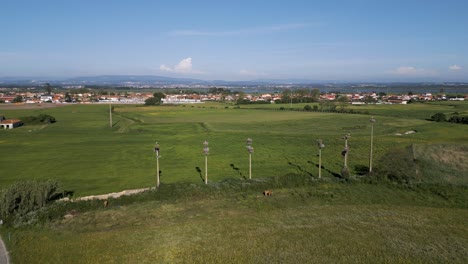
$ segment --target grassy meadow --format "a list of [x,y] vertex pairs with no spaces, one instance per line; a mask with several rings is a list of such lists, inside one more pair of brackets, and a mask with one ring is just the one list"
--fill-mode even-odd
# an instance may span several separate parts
[[[323,152],[324,177],[332,177],[340,172],[343,162],[340,154],[345,145],[342,138],[347,132],[351,132],[349,162],[348,167],[353,171],[356,166],[367,166],[369,157],[370,133],[369,117],[375,113],[377,121],[374,127],[374,148],[376,161],[390,148],[396,148],[414,144],[442,143],[449,144],[463,144],[468,142],[468,127],[458,124],[430,122],[421,117],[429,118],[434,112],[443,111],[447,112],[454,111],[452,105],[437,105],[436,110],[432,109],[433,105],[419,104],[401,106],[405,113],[414,117],[392,117],[395,106],[375,105],[368,108],[370,115],[252,109],[242,106],[239,110],[219,104],[148,107],[126,105],[115,105],[113,117],[113,128],[109,127],[108,105],[72,105],[54,108],[37,108],[21,110],[0,110],[5,116],[17,118],[44,113],[54,116],[58,122],[46,125],[25,126],[12,130],[0,130],[0,139],[2,180],[0,187],[4,187],[14,182],[29,179],[57,179],[64,189],[74,191],[77,196],[106,193],[128,189],[155,186],[155,158],[153,147],[157,140],[161,146],[160,170],[162,183],[181,182],[201,183],[201,175],[204,171],[203,141],[209,141],[210,153],[208,160],[209,181],[217,181],[228,178],[243,178],[248,176],[248,156],[245,146],[246,138],[252,138],[255,151],[252,158],[254,179],[290,173],[304,173],[317,176],[318,151],[316,145],[316,139],[322,138],[326,146]],[[413,130],[418,133],[400,136],[394,134]],[[459,112],[467,111],[467,104],[458,104],[464,107]]]
[[[109,105],[70,105],[53,108],[12,109],[0,108],[0,114],[13,118],[44,113],[56,117],[57,123],[42,125],[28,125],[12,130],[0,130],[0,189],[14,182],[31,179],[57,179],[64,190],[74,191],[74,197],[154,186],[156,173],[153,146],[157,140],[161,148],[160,168],[162,185],[160,189],[135,196],[109,200],[109,207],[103,209],[102,202],[55,203],[41,211],[32,213],[27,219],[42,219],[34,224],[0,227],[0,231],[14,263],[343,263],[465,263],[468,258],[468,178],[468,125],[427,121],[435,112],[468,114],[468,104],[445,102],[403,105],[349,106],[355,110],[369,114],[348,114],[279,110],[280,105],[243,105],[238,108],[230,104],[213,103],[190,105],[146,107],[131,105],[114,105],[113,128],[109,127]],[[366,180],[366,176],[356,176],[348,183],[338,178],[343,162],[341,154],[344,144],[342,138],[347,132],[351,133],[348,167],[355,176],[361,166],[369,166],[370,116],[377,120],[374,126],[374,166],[378,170],[380,160],[389,150],[409,147],[421,177],[420,182],[410,185]],[[202,152],[204,140],[209,141],[210,153],[208,158],[209,186],[203,185],[204,157]],[[248,154],[244,145],[249,137],[253,139],[253,180],[248,180]],[[321,137],[326,145],[322,152],[322,179],[318,180],[318,151],[316,141]],[[273,196],[264,198],[261,192],[266,189],[273,189]],[[306,104],[293,104],[298,111]]]
[[[127,197],[111,200],[109,208],[102,208],[102,202],[55,204],[48,210],[65,209],[74,216],[70,218],[57,218],[38,226],[1,229],[14,263],[261,263],[354,263],[358,262],[381,263],[464,263],[468,257],[468,230],[466,225],[468,193],[466,189],[456,187],[436,189],[414,187],[408,188],[393,185],[352,183],[347,184],[324,180],[320,181],[311,180],[309,176],[291,175],[274,181],[249,182],[236,180],[221,182],[212,186],[193,184],[184,186],[180,184],[162,185],[160,191],[151,191],[135,197]],[[275,191],[272,197],[263,197],[260,191],[267,186]]]

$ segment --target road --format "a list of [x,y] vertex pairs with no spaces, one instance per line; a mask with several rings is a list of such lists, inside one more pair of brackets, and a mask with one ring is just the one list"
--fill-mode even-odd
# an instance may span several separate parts
[[5,245],[3,241],[0,236],[0,264],[7,264],[11,263],[9,262],[8,251],[7,253]]

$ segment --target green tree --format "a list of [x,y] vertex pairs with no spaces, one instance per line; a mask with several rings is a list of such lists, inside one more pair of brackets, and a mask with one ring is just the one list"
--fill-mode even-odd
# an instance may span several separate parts
[[51,88],[50,83],[46,83],[46,91],[48,95],[51,95],[52,90],[52,86]]
[[437,122],[445,122],[447,119],[445,114],[440,112],[438,113],[437,113],[431,116],[431,120]]
[[37,116],[29,116],[21,117],[22,122],[29,125],[39,124],[44,123],[48,124],[51,123],[55,123],[56,121],[55,117],[45,114],[40,114]]
[[381,98],[387,95],[385,92],[379,92],[378,94],[379,98]]
[[153,97],[151,97],[145,100],[145,105],[160,105],[161,102],[161,98]]
[[166,95],[164,93],[160,92],[155,92],[152,97],[145,100],[145,105],[160,105],[163,98],[166,98]]
[[236,104],[242,104],[242,103],[244,100],[245,93],[241,91],[240,91],[237,96]]
[[55,117],[45,114],[39,114],[38,116],[38,120],[43,123],[55,123],[56,121]]
[[340,95],[342,96],[338,97],[337,101],[339,104],[341,112],[342,111],[346,110],[345,109],[348,105],[349,100],[346,95]]
[[282,92],[281,101],[283,103],[290,103],[291,101],[291,95],[292,91],[288,89],[287,89]]
[[14,103],[19,103],[23,102],[23,99],[21,95],[17,95],[12,101]]
[[369,95],[366,95],[364,98],[364,102],[368,104],[373,103],[377,102],[376,101],[376,99]]
[[165,98],[166,98],[166,95],[162,92],[156,92],[152,95],[155,97],[160,99]]
[[72,102],[72,98],[69,93],[70,92],[66,92],[65,95],[65,102]]
[[311,95],[311,96],[314,102],[318,101],[319,99],[320,93],[319,89],[315,88],[313,90],[312,88]]
[[310,94],[308,89],[304,88],[300,88],[302,89],[298,89],[295,91],[295,95],[299,103],[300,102],[305,102],[308,100],[306,100],[308,95]]

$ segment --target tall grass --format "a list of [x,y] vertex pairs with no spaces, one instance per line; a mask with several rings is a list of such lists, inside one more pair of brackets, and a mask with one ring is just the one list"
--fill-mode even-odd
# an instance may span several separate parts
[[[346,262],[462,262],[467,258],[465,220],[467,215],[468,201],[466,188],[451,186],[434,188],[428,185],[367,184],[354,180],[345,184],[341,181],[313,180],[309,175],[286,175],[253,181],[228,180],[206,186],[189,183],[177,183],[161,185],[161,189],[134,196],[109,200],[109,207],[104,208],[101,202],[58,203],[52,207],[62,207],[62,213],[72,214],[72,218],[55,217],[36,226],[2,229],[2,233],[10,232],[11,240],[7,241],[14,263],[46,263],[55,262],[82,263],[99,262],[144,263],[164,262],[177,263],[215,263],[224,262],[243,263]],[[273,190],[273,197],[264,197],[261,192],[267,188]]]

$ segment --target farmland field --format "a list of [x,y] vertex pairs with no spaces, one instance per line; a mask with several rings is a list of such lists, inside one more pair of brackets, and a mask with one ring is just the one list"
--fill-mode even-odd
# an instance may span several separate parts
[[[468,127],[463,125],[425,121],[432,114],[439,111],[450,112],[456,107],[449,105],[432,105],[426,104],[401,106],[406,117],[392,117],[395,106],[378,105],[368,108],[369,115],[251,109],[247,108],[235,109],[218,104],[210,104],[201,106],[163,106],[159,107],[115,106],[113,117],[113,128],[109,127],[108,105],[73,105],[56,108],[43,108],[15,110],[1,110],[4,116],[17,118],[44,113],[54,116],[59,122],[45,125],[24,126],[13,130],[0,130],[0,139],[2,180],[0,186],[6,186],[16,181],[28,179],[57,179],[65,189],[74,191],[77,196],[104,193],[155,185],[155,161],[153,146],[157,140],[161,146],[161,180],[166,183],[177,182],[201,182],[199,171],[204,169],[202,141],[209,140],[209,181],[217,181],[228,178],[244,178],[248,172],[248,156],[244,145],[247,138],[252,138],[255,151],[253,155],[253,176],[259,178],[300,172],[316,175],[317,154],[316,139],[323,139],[326,146],[323,152],[324,177],[329,177],[340,172],[343,161],[340,153],[344,146],[342,138],[347,132],[351,133],[349,161],[349,166],[352,171],[357,165],[368,165],[370,137],[369,116],[376,113],[374,136],[375,161],[390,148],[402,147],[413,144],[443,143],[450,144],[466,144],[468,140]],[[460,112],[466,111],[467,104],[458,104],[456,108]],[[413,134],[397,136],[408,131],[418,131]]]
[[[110,207],[102,208],[102,202],[54,203],[49,208],[30,215],[13,226],[0,229],[14,263],[156,263],[350,263],[361,262],[384,263],[464,263],[468,257],[468,230],[465,222],[468,217],[468,180],[466,176],[468,160],[468,125],[426,121],[436,112],[467,114],[467,103],[355,106],[351,108],[366,114],[330,113],[280,110],[278,105],[249,105],[238,108],[233,105],[211,103],[200,105],[146,107],[131,105],[114,105],[113,126],[109,128],[109,109],[107,105],[71,105],[57,108],[1,109],[1,114],[9,118],[17,118],[45,113],[56,117],[56,124],[28,125],[12,130],[0,130],[0,188],[29,179],[56,179],[64,190],[73,191],[74,197],[155,186],[156,162],[153,148],[156,141],[160,143],[161,189],[136,196],[109,200]],[[420,177],[414,185],[368,182],[360,169],[369,165],[370,116],[377,120],[374,126],[374,168],[379,169],[381,159],[392,150],[408,149]],[[353,181],[345,182],[338,178],[342,165],[343,135],[351,133],[348,165]],[[210,153],[208,157],[209,185],[205,186],[202,181],[204,170],[203,141],[209,141]],[[248,155],[245,146],[248,137],[253,138],[253,181],[248,180]],[[326,145],[322,152],[323,179],[318,180],[318,150],[316,141],[320,137]],[[262,197],[264,189],[273,189],[273,197]],[[297,103],[294,110],[300,110],[305,106]]]

